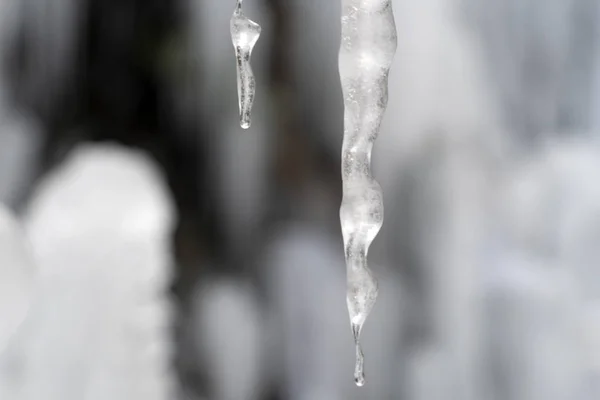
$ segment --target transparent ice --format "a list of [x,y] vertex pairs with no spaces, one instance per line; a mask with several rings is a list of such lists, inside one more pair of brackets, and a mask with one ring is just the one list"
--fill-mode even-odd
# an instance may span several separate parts
[[360,334],[364,323],[376,300],[378,289],[377,282],[367,264],[368,248],[383,224],[383,198],[380,186],[372,177],[370,165],[372,145],[377,137],[388,100],[388,76],[397,46],[397,34],[390,0],[342,0],[342,36],[339,57],[339,69],[344,100],[344,136],[342,154],[343,197],[340,214],[347,269],[347,302],[356,348],[355,382],[359,387],[364,385],[364,358],[360,344]]
[[254,101],[255,93],[255,81],[250,62],[252,51],[260,35],[261,31],[260,25],[251,20],[244,15],[242,11],[242,0],[237,0],[235,9],[232,17],[230,21],[230,27],[231,35],[236,57],[238,100],[240,116],[240,126],[244,129],[249,129],[251,122],[251,112]]

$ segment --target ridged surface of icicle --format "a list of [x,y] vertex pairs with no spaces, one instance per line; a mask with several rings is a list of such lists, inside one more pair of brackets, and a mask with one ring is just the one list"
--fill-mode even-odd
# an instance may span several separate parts
[[347,302],[356,348],[355,384],[362,386],[365,382],[363,363],[364,359],[359,340],[362,327],[376,300],[378,289],[377,282],[367,264],[368,248],[383,224],[383,195],[379,184],[373,178],[370,165],[372,145],[377,137],[388,100],[388,76],[397,46],[397,36],[392,10],[391,0],[342,0],[342,35],[339,56],[339,69],[344,101],[344,134],[342,154],[343,199],[340,210],[340,216],[347,268]]
[[240,126],[245,129],[249,129],[251,122],[251,112],[254,101],[255,93],[255,78],[250,64],[252,51],[259,38],[261,31],[260,25],[251,20],[244,15],[242,11],[242,0],[237,0],[235,9],[230,22],[230,31],[233,45],[235,50],[236,60],[238,99],[240,118]]

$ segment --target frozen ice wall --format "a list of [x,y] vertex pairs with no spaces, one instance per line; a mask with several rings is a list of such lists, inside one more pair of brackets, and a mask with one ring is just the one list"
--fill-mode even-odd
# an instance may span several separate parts
[[560,0],[542,1],[536,0],[499,2],[489,1],[479,2],[468,0],[464,3],[473,10],[474,18],[485,51],[486,71],[495,92],[499,96],[502,116],[514,134],[515,140],[530,140],[544,132],[550,132],[556,125],[559,105],[562,92],[562,79],[565,75],[569,40],[569,25],[571,0]]
[[594,0],[514,0],[499,2],[491,0],[463,0],[465,15],[470,27],[477,33],[484,50],[485,71],[499,105],[503,124],[508,127],[514,140],[526,145],[537,138],[546,136],[550,132],[577,130],[589,131],[597,129],[598,117],[598,81],[600,36],[599,32],[600,4]]
[[600,150],[588,134],[565,139],[551,138],[526,161],[515,169],[503,200],[505,233],[503,253],[494,263],[489,276],[488,301],[489,313],[491,363],[496,367],[496,377],[504,376],[504,380],[496,379],[494,388],[500,398],[531,399],[586,399],[598,396],[597,343],[592,337],[597,325],[599,286],[597,233],[600,228],[600,193],[594,182],[600,163]]

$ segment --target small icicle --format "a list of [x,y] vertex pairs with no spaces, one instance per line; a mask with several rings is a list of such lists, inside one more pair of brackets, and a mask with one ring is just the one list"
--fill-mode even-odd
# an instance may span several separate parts
[[232,17],[230,21],[230,30],[236,57],[237,71],[238,102],[240,115],[240,124],[243,129],[249,129],[251,122],[251,111],[254,100],[255,92],[255,80],[250,63],[251,55],[253,49],[260,35],[261,31],[260,25],[249,19],[242,12],[242,0],[237,0],[235,9]]
[[387,80],[397,45],[397,36],[392,10],[391,0],[342,0],[342,37],[339,55],[339,68],[344,100],[344,136],[342,154],[343,197],[340,214],[347,268],[347,302],[356,349],[355,383],[362,387],[365,382],[363,365],[364,359],[359,340],[362,327],[374,304],[378,293],[377,282],[367,264],[368,248],[383,224],[383,196],[379,184],[373,179],[370,167],[372,146],[378,134],[383,115],[387,106],[388,96]]

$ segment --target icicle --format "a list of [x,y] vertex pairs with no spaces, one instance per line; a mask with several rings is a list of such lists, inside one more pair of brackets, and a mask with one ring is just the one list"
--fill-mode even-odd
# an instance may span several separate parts
[[343,198],[340,213],[347,268],[347,301],[356,348],[355,382],[359,387],[365,384],[363,363],[364,359],[359,340],[362,327],[376,300],[378,289],[377,282],[367,265],[368,248],[383,224],[383,198],[380,185],[373,179],[370,168],[371,150],[378,133],[388,99],[388,76],[397,45],[397,36],[392,9],[391,0],[342,0],[342,36],[339,57],[339,68],[344,100],[344,135],[342,155]]
[[237,67],[237,77],[238,101],[240,116],[240,124],[243,129],[249,129],[251,122],[251,111],[254,100],[255,92],[255,80],[250,63],[251,53],[260,35],[261,31],[260,25],[249,19],[242,12],[242,0],[236,0],[236,7],[230,22],[230,27],[233,45],[235,50]]

